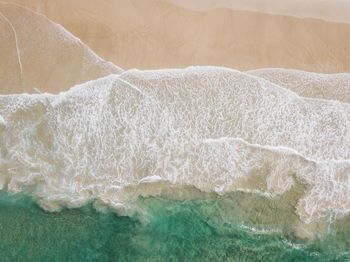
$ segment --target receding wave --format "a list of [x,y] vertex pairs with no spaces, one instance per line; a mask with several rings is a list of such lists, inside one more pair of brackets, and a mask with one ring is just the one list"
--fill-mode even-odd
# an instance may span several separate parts
[[127,71],[119,75],[113,75],[73,87],[68,91],[57,95],[45,94],[30,95],[26,94],[0,96],[0,154],[0,187],[11,192],[20,192],[29,187],[34,198],[44,209],[54,211],[64,206],[77,207],[92,201],[118,209],[129,209],[138,196],[158,195],[161,191],[170,188],[194,187],[201,191],[225,194],[235,191],[251,192],[271,197],[285,193],[297,185],[305,185],[306,189],[295,204],[296,212],[300,219],[308,223],[333,214],[337,216],[348,214],[350,210],[350,188],[348,184],[350,165],[349,105],[335,101],[300,97],[295,93],[261,78],[230,69],[210,67],[193,67],[182,70]]
[[61,26],[53,22],[42,15],[33,12],[25,8],[12,4],[0,3],[0,47],[1,53],[0,70],[1,74],[0,81],[0,94],[8,94],[28,92],[31,93],[41,90],[56,92],[66,90],[73,85],[105,76],[112,73],[116,74],[122,71],[120,68],[103,60],[94,53],[87,46]]
[[326,74],[314,73],[297,70],[278,68],[269,68],[267,69],[260,69],[248,71],[247,73],[263,78],[280,86],[284,87],[297,93],[301,96],[333,100],[337,100],[342,102],[349,103],[350,101],[350,73]]

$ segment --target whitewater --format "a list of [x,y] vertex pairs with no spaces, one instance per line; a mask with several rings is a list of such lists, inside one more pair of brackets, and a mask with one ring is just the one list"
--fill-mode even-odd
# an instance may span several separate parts
[[[0,188],[12,193],[28,191],[41,207],[50,211],[57,211],[64,207],[79,207],[91,202],[121,211],[131,210],[138,196],[156,196],[171,188],[186,190],[192,188],[221,195],[237,191],[259,194],[269,198],[284,194],[297,185],[303,185],[307,188],[295,205],[295,211],[303,223],[310,223],[329,216],[342,217],[350,213],[350,106],[346,103],[349,98],[342,95],[343,101],[315,98],[325,94],[319,84],[312,92],[313,84],[306,89],[314,97],[302,97],[293,91],[278,85],[265,73],[266,79],[254,72],[243,72],[226,68],[212,67],[190,67],[185,69],[142,70],[129,70],[78,85],[58,94],[21,94],[0,96]],[[309,76],[310,82],[320,79],[304,71],[303,76]],[[326,79],[334,79],[333,75],[322,75]],[[293,71],[284,70],[298,79]]]

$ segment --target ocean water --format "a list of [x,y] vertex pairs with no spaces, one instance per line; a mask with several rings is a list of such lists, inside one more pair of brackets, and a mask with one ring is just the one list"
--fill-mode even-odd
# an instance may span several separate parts
[[10,196],[2,192],[0,199],[0,247],[1,261],[348,261],[350,257],[350,241],[348,237],[350,230],[350,218],[330,225],[328,233],[313,240],[301,240],[288,233],[288,216],[277,207],[271,219],[279,216],[279,224],[256,224],[256,221],[244,222],[241,216],[230,216],[229,220],[224,214],[228,207],[226,201],[240,200],[244,199],[271,205],[278,204],[256,196],[241,194],[236,194],[226,197],[210,197],[203,199],[173,200],[162,197],[141,198],[136,202],[143,211],[127,216],[122,216],[110,211],[100,212],[89,205],[76,209],[65,209],[59,212],[50,213],[39,208],[30,198],[23,195]]

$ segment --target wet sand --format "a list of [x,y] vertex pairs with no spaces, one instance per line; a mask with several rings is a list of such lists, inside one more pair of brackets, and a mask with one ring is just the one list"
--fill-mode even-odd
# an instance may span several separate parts
[[104,76],[109,74],[121,72],[121,69],[111,63],[107,63],[92,52],[88,46],[87,46],[61,26],[52,22],[44,16],[34,13],[28,9],[11,4],[0,3],[0,94],[19,93],[26,92],[30,93],[45,92],[53,92],[55,93],[69,89],[71,86]]
[[214,65],[225,66],[242,70],[270,67],[294,68],[308,71],[330,73],[350,71],[350,25],[325,21],[320,19],[308,18],[303,19],[289,16],[265,14],[251,11],[239,11],[226,8],[204,11],[194,11],[160,0],[143,1],[139,0],[108,0],[103,2],[96,0],[64,0],[60,1],[48,0],[10,0],[14,2],[26,6],[44,14],[54,21],[61,24],[94,50],[97,54],[123,68],[156,68],[185,67],[191,65]]
[[218,8],[228,8],[234,10],[242,10],[260,12],[269,14],[273,14],[291,16],[302,18],[314,18],[329,21],[345,23],[350,23],[350,2],[346,0],[301,0],[223,0],[165,0],[171,3],[194,10],[208,10]]

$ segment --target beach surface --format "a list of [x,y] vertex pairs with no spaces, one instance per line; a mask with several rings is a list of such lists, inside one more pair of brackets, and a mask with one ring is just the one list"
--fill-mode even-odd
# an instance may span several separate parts
[[244,0],[246,1],[238,0],[165,0],[167,1],[189,9],[198,10],[208,10],[218,8],[228,8],[234,10],[242,10],[259,12],[278,15],[292,16],[302,18],[313,18],[330,21],[344,23],[350,23],[350,19],[349,15],[350,11],[350,2],[346,0],[307,0],[309,1],[301,0]]
[[[176,1],[176,4],[160,0],[143,1],[139,0],[107,0],[102,2],[97,0],[64,0],[60,1],[48,0],[10,0],[10,2],[20,4],[45,15],[52,20],[62,25],[89,46],[92,50],[103,58],[125,69],[133,68],[148,69],[184,67],[192,65],[209,65],[224,66],[244,70],[271,67],[293,68],[307,71],[329,73],[350,72],[350,25],[346,23],[337,23],[328,21],[348,22],[348,8],[344,1],[332,2],[332,8],[328,8],[330,0],[318,5],[305,3],[298,5],[291,1],[282,1],[287,5],[277,4],[281,1],[274,1],[273,5],[269,1],[264,6],[256,1],[244,2],[247,6],[246,10],[236,10],[224,1],[218,3],[215,10],[211,8],[213,1],[204,1],[204,11],[189,10],[188,5],[195,2]],[[293,6],[300,6],[299,10],[294,10]],[[292,10],[284,13],[283,8]],[[306,10],[304,15],[300,10]]]

